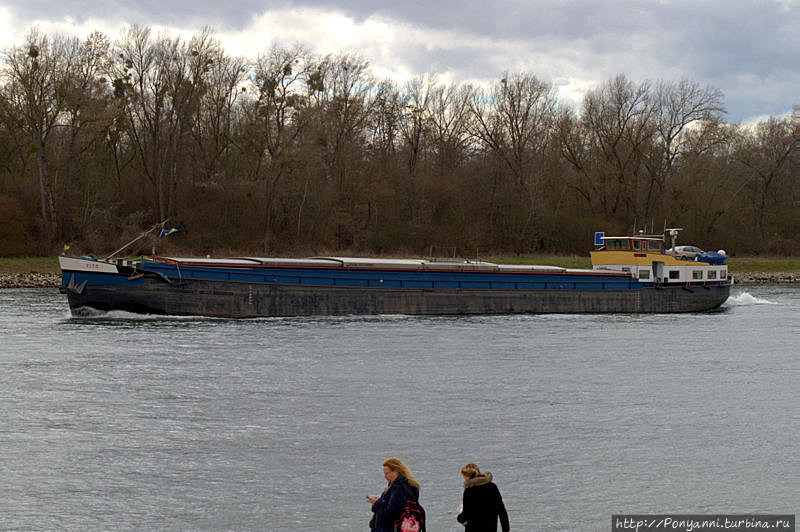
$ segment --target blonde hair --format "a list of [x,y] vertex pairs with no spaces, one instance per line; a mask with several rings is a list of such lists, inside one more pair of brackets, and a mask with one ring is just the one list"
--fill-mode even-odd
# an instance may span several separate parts
[[482,474],[480,469],[477,464],[473,463],[469,463],[461,468],[461,474],[466,477],[470,479]]
[[419,490],[421,487],[418,481],[414,477],[407,465],[397,458],[387,458],[382,465],[397,473],[408,481],[408,484]]

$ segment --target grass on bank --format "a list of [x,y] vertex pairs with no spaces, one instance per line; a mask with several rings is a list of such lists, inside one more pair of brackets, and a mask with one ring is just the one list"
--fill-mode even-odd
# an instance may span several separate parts
[[55,257],[25,257],[23,258],[0,258],[0,273],[4,274],[23,273],[59,273],[58,259]]
[[[793,272],[800,271],[800,257],[735,257],[729,259],[728,263],[730,272]],[[59,273],[58,261],[56,257],[28,257],[26,258],[0,258],[0,274],[19,273]],[[591,268],[590,258],[586,257],[546,255],[539,255],[535,256],[505,257],[489,257],[484,260],[506,264],[533,264],[559,266],[571,268]]]

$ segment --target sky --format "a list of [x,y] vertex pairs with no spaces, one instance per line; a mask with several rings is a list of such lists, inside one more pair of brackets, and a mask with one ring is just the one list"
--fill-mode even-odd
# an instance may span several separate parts
[[723,91],[728,122],[748,124],[770,116],[787,117],[800,102],[800,0],[483,0],[414,0],[398,1],[376,0],[179,0],[4,0],[0,5],[0,49],[23,44],[26,35],[34,26],[47,35],[85,36],[98,30],[115,39],[127,26],[136,25],[188,37],[208,26],[230,54],[255,58],[275,43],[284,46],[299,44],[321,54],[355,53],[369,62],[375,75],[400,81],[434,72],[443,82],[491,84],[508,72],[527,72],[557,88],[560,101],[578,108],[585,93],[621,73],[634,82],[687,79]]

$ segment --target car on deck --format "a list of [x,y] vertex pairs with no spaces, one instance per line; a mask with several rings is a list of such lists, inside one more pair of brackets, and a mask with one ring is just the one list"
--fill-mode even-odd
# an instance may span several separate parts
[[703,250],[695,246],[678,246],[668,249],[666,253],[670,254],[680,259],[685,260],[693,260],[699,255],[705,254]]

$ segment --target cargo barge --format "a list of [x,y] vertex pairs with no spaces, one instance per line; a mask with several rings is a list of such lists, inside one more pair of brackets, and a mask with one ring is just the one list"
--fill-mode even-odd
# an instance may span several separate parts
[[65,293],[73,316],[116,310],[147,314],[247,318],[282,316],[403,314],[418,315],[516,314],[533,313],[671,313],[708,311],[718,307],[729,297],[733,281],[718,253],[710,262],[680,258],[666,250],[664,235],[611,237],[598,234],[595,250],[591,251],[592,269],[580,269],[535,265],[506,265],[477,260],[347,258],[343,257],[279,258],[247,257],[208,259],[152,256],[135,259],[97,259],[93,257],[59,257],[62,276],[61,292]]

